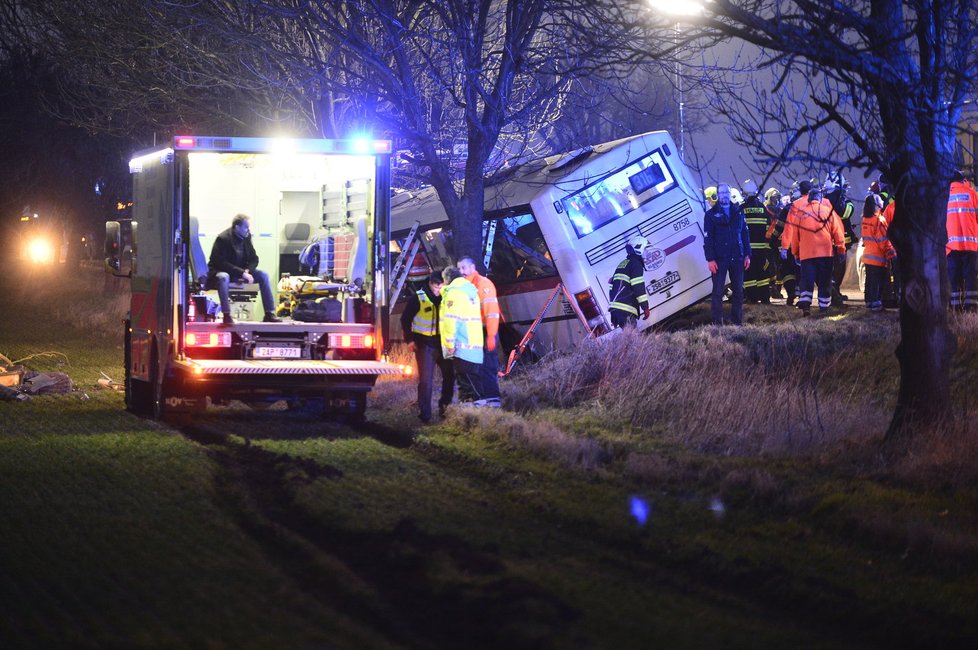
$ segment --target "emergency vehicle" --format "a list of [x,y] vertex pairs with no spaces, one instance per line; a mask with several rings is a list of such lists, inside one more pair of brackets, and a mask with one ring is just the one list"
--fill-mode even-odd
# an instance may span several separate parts
[[[483,262],[497,288],[503,317],[504,347],[510,348],[536,323],[530,348],[538,355],[550,350],[571,348],[588,335],[601,336],[610,332],[608,282],[626,255],[625,243],[639,234],[650,242],[643,255],[651,317],[638,323],[639,330],[648,328],[711,294],[711,277],[703,252],[703,200],[669,133],[656,131],[529,162],[515,170],[507,181],[487,188],[483,221]],[[451,234],[446,213],[432,188],[414,194],[395,197],[392,212],[393,248],[400,249],[415,267],[441,268],[456,262],[449,255]]]
[[[309,400],[321,401],[327,413],[362,419],[368,394],[379,375],[403,373],[408,369],[385,362],[383,354],[388,318],[388,261],[390,177],[390,141],[293,139],[184,136],[131,159],[134,204],[126,231],[129,247],[123,249],[122,223],[108,222],[106,248],[108,267],[131,278],[131,302],[124,333],[126,407],[139,414],[156,417],[175,411],[192,411],[234,399],[256,406],[281,399],[305,405]],[[216,291],[206,291],[207,261],[215,237],[228,228],[236,213],[248,214],[259,264],[283,299],[309,288],[308,295],[337,303],[335,322],[300,322],[285,315],[280,322],[264,322],[256,285],[231,286],[234,324],[223,324]],[[330,256],[317,276],[299,276],[298,252],[314,240],[329,244]]]

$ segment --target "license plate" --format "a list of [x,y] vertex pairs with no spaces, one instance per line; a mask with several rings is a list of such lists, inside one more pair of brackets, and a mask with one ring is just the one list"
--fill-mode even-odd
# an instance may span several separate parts
[[301,348],[297,346],[258,346],[254,348],[253,354],[254,358],[301,358]]

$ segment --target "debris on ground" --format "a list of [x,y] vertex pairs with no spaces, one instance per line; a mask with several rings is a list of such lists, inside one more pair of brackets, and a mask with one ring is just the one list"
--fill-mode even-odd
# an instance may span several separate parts
[[70,376],[63,372],[52,372],[44,373],[29,369],[20,364],[23,361],[40,356],[53,356],[62,357],[67,365],[67,357],[61,353],[53,352],[42,352],[12,362],[6,355],[0,354],[0,401],[24,401],[34,395],[65,394],[74,391],[74,386]]
[[100,387],[107,388],[118,391],[125,391],[125,384],[114,380],[104,372],[99,373],[103,376],[96,381]]

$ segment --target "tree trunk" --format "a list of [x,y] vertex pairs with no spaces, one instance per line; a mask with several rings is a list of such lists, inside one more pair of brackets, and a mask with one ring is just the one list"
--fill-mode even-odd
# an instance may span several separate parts
[[[889,234],[898,252],[898,262],[902,288],[900,309],[901,339],[896,350],[901,376],[896,408],[886,435],[886,442],[907,438],[916,429],[945,421],[950,415],[950,361],[956,349],[956,340],[948,325],[947,312],[949,293],[946,265],[946,214],[948,187],[935,182],[920,181],[907,183],[897,194],[896,212]],[[930,176],[924,168],[917,173],[904,174],[902,178],[926,179]]]

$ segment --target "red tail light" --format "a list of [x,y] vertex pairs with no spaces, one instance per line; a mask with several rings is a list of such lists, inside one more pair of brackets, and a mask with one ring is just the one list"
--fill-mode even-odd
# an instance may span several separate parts
[[590,288],[588,288],[575,294],[575,298],[579,308],[594,336],[600,336],[611,330],[604,317]]

